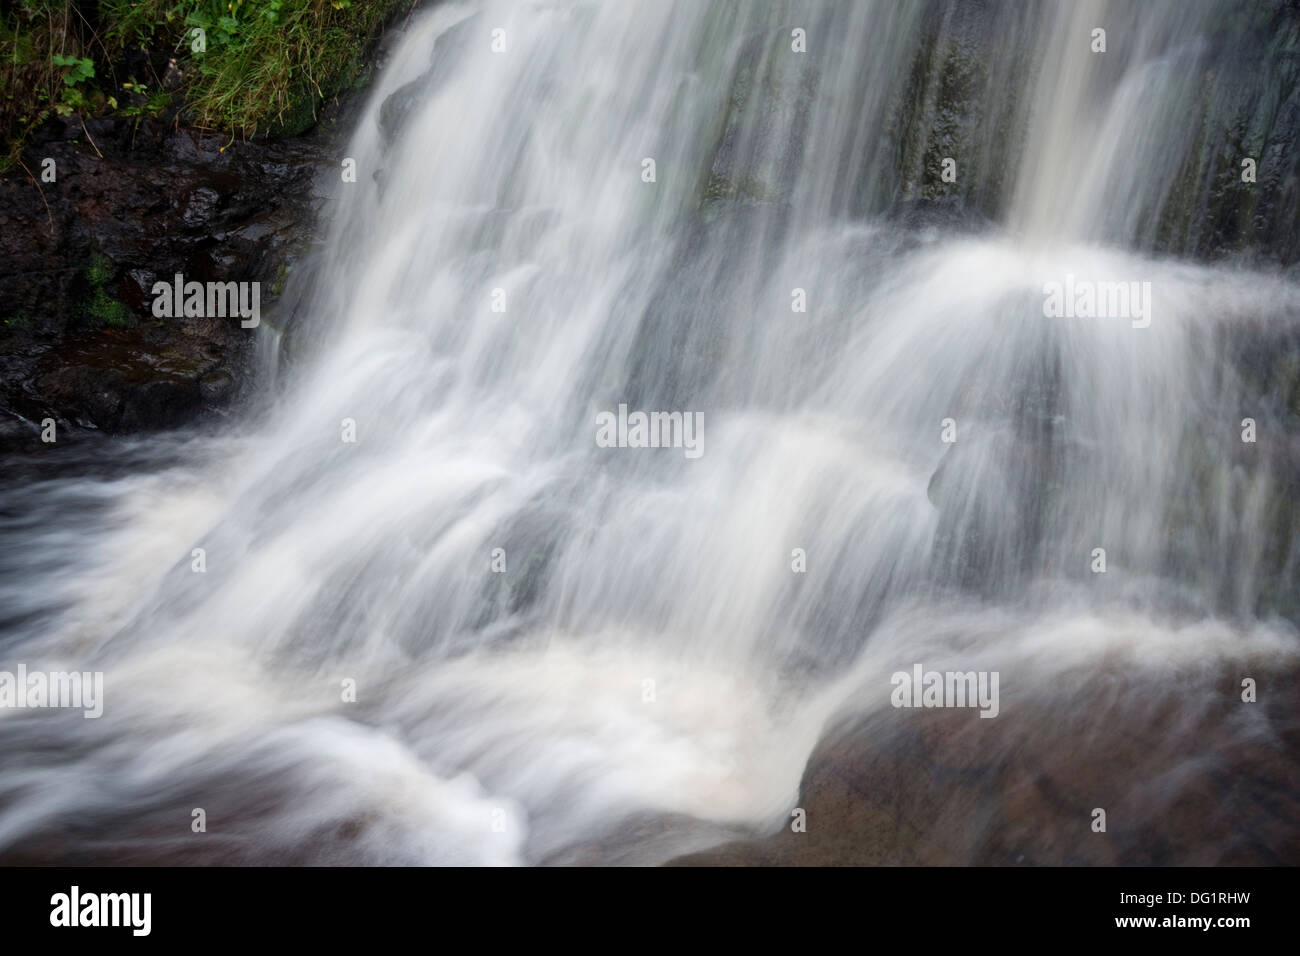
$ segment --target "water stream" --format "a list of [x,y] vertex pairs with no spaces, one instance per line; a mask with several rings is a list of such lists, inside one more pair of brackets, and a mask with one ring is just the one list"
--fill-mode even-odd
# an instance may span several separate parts
[[[1281,272],[1238,262],[1204,263],[1163,251],[1159,224],[1196,137],[1211,61],[1233,42],[1231,5],[1198,2],[1014,4],[872,3],[556,2],[438,5],[416,18],[378,79],[349,147],[359,181],[338,186],[314,285],[292,321],[273,319],[292,359],[267,372],[261,400],[230,426],[85,445],[16,465],[0,525],[0,667],[104,672],[104,716],[49,710],[0,711],[0,852],[71,841],[132,859],[184,859],[196,849],[232,861],[515,864],[601,857],[640,864],[782,826],[798,801],[801,773],[830,720],[890,708],[890,674],[913,666],[1000,672],[1003,713],[1030,699],[1070,708],[1071,675],[1106,665],[1129,675],[1291,665],[1300,648],[1284,602],[1295,576],[1278,408],[1248,375],[1232,342],[1293,340],[1300,287]],[[600,447],[597,416],[627,409],[700,414],[699,449]],[[1120,315],[1045,317],[1045,285],[1070,281],[1148,284]],[[974,127],[943,116],[945,84],[965,87],[985,121]],[[957,183],[939,175],[954,142]],[[1269,438],[1241,442],[1246,416]],[[1104,55],[1089,48],[1097,25],[1108,30]],[[190,830],[200,806],[209,832]]]

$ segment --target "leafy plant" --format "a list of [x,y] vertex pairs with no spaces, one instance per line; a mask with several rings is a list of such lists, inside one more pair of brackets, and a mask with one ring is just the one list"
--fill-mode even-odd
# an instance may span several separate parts
[[93,60],[74,56],[56,55],[51,58],[55,65],[68,68],[67,72],[64,74],[63,81],[66,86],[72,87],[84,80],[94,77],[95,71]]
[[57,54],[51,57],[54,65],[64,68],[63,81],[64,87],[60,100],[54,104],[55,111],[60,115],[69,115],[75,110],[82,110],[88,105],[86,97],[78,87],[81,83],[94,77],[95,71],[93,59]]
[[[157,117],[180,98],[188,111],[182,117],[197,126],[246,136],[260,132],[288,135],[310,127],[322,101],[353,85],[362,74],[364,51],[390,16],[413,7],[415,0],[119,0],[22,0],[0,4],[0,138],[0,169],[13,162],[28,132],[54,113],[88,115],[107,110],[129,117]],[[127,65],[136,73],[124,84],[117,72]]]
[[[147,84],[138,82],[134,78],[122,83],[122,89],[133,98],[128,104],[120,109],[120,115],[128,117],[143,117],[156,118],[164,112],[171,103],[172,95],[164,91],[157,91],[151,94]],[[110,98],[109,105],[115,109],[118,105],[114,98]]]

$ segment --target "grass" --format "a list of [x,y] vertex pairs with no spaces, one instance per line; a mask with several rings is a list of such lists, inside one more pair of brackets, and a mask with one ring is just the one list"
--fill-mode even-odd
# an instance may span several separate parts
[[0,12],[0,132],[11,160],[28,133],[53,114],[86,116],[158,116],[179,103],[185,122],[239,136],[296,134],[313,124],[320,103],[353,85],[361,75],[364,55],[387,21],[396,14],[409,11],[418,0],[18,0]]

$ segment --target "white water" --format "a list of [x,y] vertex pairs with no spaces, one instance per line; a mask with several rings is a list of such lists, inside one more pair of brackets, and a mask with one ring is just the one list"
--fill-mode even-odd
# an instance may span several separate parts
[[[58,834],[141,855],[193,852],[190,809],[206,808],[209,849],[225,858],[399,863],[652,862],[744,832],[770,832],[788,818],[808,756],[833,715],[888,707],[890,672],[913,665],[1001,670],[1004,711],[1018,699],[1066,697],[1070,679],[1101,661],[1139,674],[1294,658],[1295,631],[1255,611],[1274,475],[1217,457],[1191,475],[1185,453],[1190,432],[1216,449],[1238,439],[1243,384],[1216,344],[1234,322],[1293,322],[1300,292],[1277,277],[1142,256],[1148,226],[1133,211],[1157,201],[1168,166],[1188,147],[1165,121],[1197,96],[1188,76],[1214,5],[1078,3],[1039,9],[1037,52],[1051,68],[1017,109],[1028,135],[981,158],[1019,170],[999,221],[969,235],[883,216],[896,190],[879,140],[918,42],[922,7],[891,2],[789,8],[761,4],[537,3],[437,7],[415,22],[382,76],[349,150],[361,175],[340,191],[320,284],[292,333],[297,356],[261,414],[222,434],[187,434],[121,446],[148,464],[25,485],[23,517],[6,526],[3,595],[10,617],[0,665],[104,670],[106,715],[0,711],[0,850]],[[1152,283],[1153,320],[1044,318],[1042,284],[1069,274]],[[618,407],[703,412],[705,454],[595,446],[595,415]],[[394,143],[379,134],[379,105],[438,63]],[[1204,483],[1210,489],[1189,540],[1171,545],[1170,508]],[[721,153],[730,177],[757,182],[750,200],[700,202]],[[943,509],[926,493],[946,451],[939,422],[951,416],[959,430]],[[1096,77],[1087,28],[1110,17],[1116,53]],[[736,107],[734,74],[753,68],[746,106]],[[1051,495],[1025,447],[1051,458]],[[808,29],[809,54],[790,52],[790,27]],[[1088,571],[1092,548],[1107,548],[1108,575]],[[808,573],[791,573],[793,548],[806,549]],[[807,290],[808,312],[790,312],[794,287]],[[206,549],[207,573],[190,571],[193,547]],[[507,573],[490,572],[492,549],[505,549]],[[656,159],[657,182],[641,181],[642,158]],[[356,421],[357,442],[340,441],[342,420]],[[490,310],[495,288],[507,290],[507,312]],[[490,51],[495,27],[506,30],[506,53]],[[341,701],[343,680],[356,680],[357,702]]]

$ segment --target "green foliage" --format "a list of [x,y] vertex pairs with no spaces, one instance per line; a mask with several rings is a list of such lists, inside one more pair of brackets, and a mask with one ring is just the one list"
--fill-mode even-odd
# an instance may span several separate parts
[[[128,117],[143,117],[156,118],[162,115],[172,103],[172,95],[164,91],[158,91],[151,94],[147,84],[136,82],[133,76],[130,80],[122,83],[122,90],[132,99],[118,110],[120,115]],[[115,98],[110,104],[116,106]]]
[[48,1],[44,3],[20,3],[0,16],[0,137],[11,145],[5,152],[5,165],[12,165],[17,152],[17,146],[29,130],[37,126],[49,116],[55,103],[61,102],[64,70],[56,64],[54,57],[79,54],[80,48],[75,31],[69,34],[72,12],[69,4]]
[[[397,12],[409,10],[418,0],[93,0],[21,0],[0,11],[0,134],[8,143],[11,160],[27,132],[55,112],[64,115],[95,115],[107,112],[130,117],[158,117],[181,97],[190,120],[199,126],[245,135],[257,133],[293,134],[313,124],[319,103],[352,85],[360,74],[363,53],[386,21]],[[148,65],[146,76],[122,78],[129,51],[144,51]],[[138,52],[131,67],[138,72]]]
[[229,0],[205,0],[191,4],[184,21],[187,31],[202,29],[207,49],[196,52],[192,33],[186,33],[192,82],[189,101],[200,124],[248,134],[257,131],[293,134],[312,124],[318,103],[350,85],[359,73],[363,51],[391,13],[411,5],[412,0],[376,0],[355,6],[347,0]]
[[99,288],[94,290],[88,305],[88,312],[94,318],[111,327],[122,328],[135,327],[136,319],[133,313],[122,303],[114,299],[103,289]]
[[114,271],[111,261],[105,256],[100,253],[92,253],[90,264],[86,271],[86,277],[91,286],[96,288],[104,286],[113,278]]
[[68,68],[63,77],[63,81],[66,86],[73,87],[84,80],[94,77],[95,73],[93,60],[81,57],[60,55],[56,54],[52,58],[53,63],[58,66]]
[[111,296],[105,287],[115,276],[114,264],[105,256],[97,252],[92,254],[90,262],[85,272],[85,277],[90,287],[90,294],[83,307],[83,312],[103,324],[117,328],[135,327],[136,323],[135,315],[122,303]]
[[93,60],[83,57],[56,55],[51,58],[54,65],[65,69],[63,76],[64,89],[59,100],[53,107],[59,115],[69,115],[73,112],[86,109],[89,105],[86,95],[78,88],[78,84],[94,77],[95,71]]

